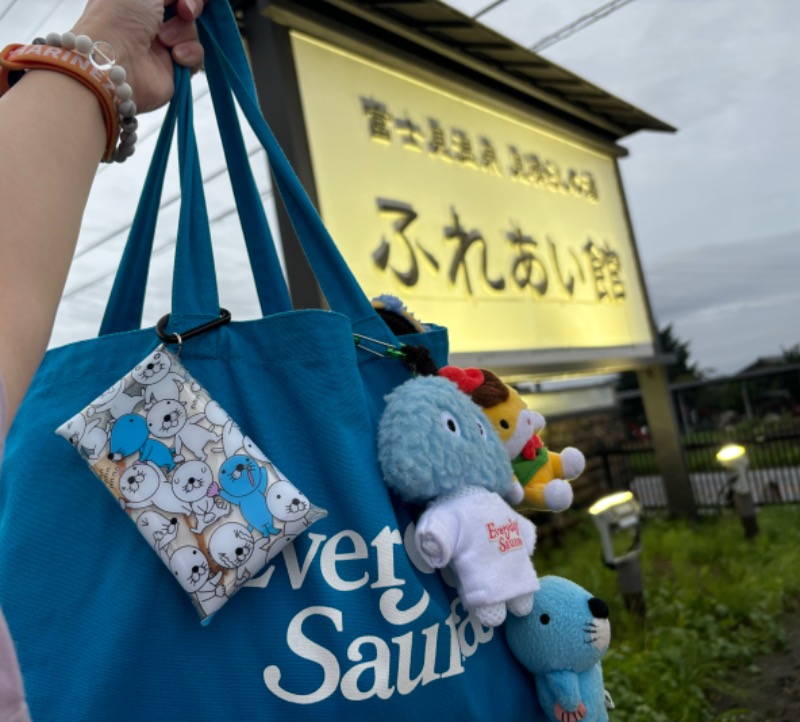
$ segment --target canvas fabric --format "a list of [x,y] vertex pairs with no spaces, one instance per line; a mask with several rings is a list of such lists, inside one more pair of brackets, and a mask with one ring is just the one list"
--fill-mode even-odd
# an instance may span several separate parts
[[[385,488],[376,460],[375,433],[385,394],[411,375],[399,360],[377,357],[355,348],[354,333],[398,344],[358,286],[261,117],[235,22],[226,0],[210,0],[199,23],[209,80],[264,314],[262,319],[230,323],[183,343],[180,361],[255,441],[282,472],[328,513],[268,564],[259,586],[243,589],[203,627],[188,597],[78,454],[54,431],[154,350],[159,342],[152,328],[141,329],[141,310],[164,171],[174,130],[177,125],[182,199],[169,331],[181,331],[218,317],[219,306],[210,235],[194,135],[188,71],[176,70],[176,87],[98,338],[49,351],[10,430],[0,481],[0,603],[17,645],[32,717],[36,722],[83,720],[276,720],[543,719],[531,678],[508,651],[502,629],[489,630],[466,612],[455,591],[416,555],[413,539],[415,510],[402,503]],[[273,176],[331,310],[292,310],[244,152],[232,92],[269,155]],[[429,345],[439,365],[447,362],[446,331],[437,328],[402,340]]]

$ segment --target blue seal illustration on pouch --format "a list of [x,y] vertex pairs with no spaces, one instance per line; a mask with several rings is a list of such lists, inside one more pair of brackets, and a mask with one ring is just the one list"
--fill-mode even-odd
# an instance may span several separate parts
[[109,458],[116,461],[139,452],[141,462],[149,461],[157,466],[165,468],[170,472],[176,464],[170,451],[163,443],[149,438],[146,419],[134,414],[128,414],[119,418],[112,428],[109,451]]
[[232,504],[238,505],[250,529],[255,529],[265,535],[279,534],[279,530],[273,526],[273,517],[267,505],[266,492],[267,494],[268,477],[266,469],[258,465],[253,458],[243,455],[236,455],[229,458],[221,465],[219,473],[220,496]]
[[[140,365],[57,428],[56,433],[74,446],[189,597],[205,625],[239,588],[249,582],[264,589],[271,575],[269,571],[259,576],[271,559],[327,512],[314,505],[294,486],[168,350],[161,348],[151,353]],[[150,393],[145,404],[144,392],[130,395],[127,390],[145,386]],[[167,398],[174,388],[180,392],[177,399]]]

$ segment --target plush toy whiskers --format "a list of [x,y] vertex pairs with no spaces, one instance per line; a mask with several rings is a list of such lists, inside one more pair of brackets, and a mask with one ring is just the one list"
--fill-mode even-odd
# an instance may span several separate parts
[[547,576],[541,579],[541,588],[537,594],[532,612],[524,618],[509,618],[506,623],[506,638],[510,648],[517,658],[534,676],[540,703],[551,722],[608,722],[607,709],[614,708],[610,696],[604,689],[601,660],[610,645],[610,627],[606,603],[571,581],[556,576]]

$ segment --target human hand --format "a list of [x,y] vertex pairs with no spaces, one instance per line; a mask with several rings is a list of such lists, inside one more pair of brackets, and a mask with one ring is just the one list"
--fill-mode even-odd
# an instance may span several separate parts
[[[203,63],[203,49],[197,39],[195,20],[201,13],[205,4],[204,0],[88,0],[83,13],[73,29],[74,34],[86,34],[94,41],[110,42],[115,51],[117,62],[126,70],[127,80],[133,90],[133,98],[139,114],[158,108],[170,100],[173,93],[173,61],[192,69],[198,69]],[[175,5],[177,12],[167,22],[163,21],[165,6]]]

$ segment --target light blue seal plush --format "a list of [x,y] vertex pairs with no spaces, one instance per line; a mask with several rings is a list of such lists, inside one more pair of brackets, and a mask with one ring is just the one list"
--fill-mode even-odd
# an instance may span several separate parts
[[570,580],[555,576],[547,576],[540,580],[541,587],[535,596],[532,614],[522,618],[508,617],[505,625],[507,642],[515,656],[534,676],[541,704],[549,719],[555,722],[605,722],[609,719],[607,708],[613,708],[613,704],[604,689],[601,661],[610,644],[610,627],[607,604]]

